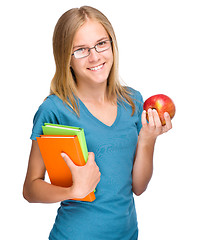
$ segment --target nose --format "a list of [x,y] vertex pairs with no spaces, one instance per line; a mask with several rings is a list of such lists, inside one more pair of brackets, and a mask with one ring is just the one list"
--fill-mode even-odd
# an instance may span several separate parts
[[90,49],[90,56],[89,54],[88,58],[90,62],[97,61],[98,61],[99,57],[100,59],[100,54],[96,51],[94,47]]

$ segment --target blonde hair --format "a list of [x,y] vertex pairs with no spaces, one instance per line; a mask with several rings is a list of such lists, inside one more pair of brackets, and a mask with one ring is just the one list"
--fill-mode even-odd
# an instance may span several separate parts
[[132,107],[132,116],[135,110],[135,106],[126,87],[122,86],[119,81],[118,62],[118,50],[116,38],[113,28],[111,24],[105,15],[98,10],[92,7],[86,6],[78,8],[74,8],[66,12],[61,16],[56,25],[53,36],[53,50],[56,67],[56,71],[54,76],[51,82],[50,90],[50,94],[54,94],[61,98],[79,117],[79,111],[78,104],[76,96],[77,91],[76,84],[75,75],[73,71],[70,67],[71,57],[72,52],[74,35],[81,26],[86,22],[88,18],[96,21],[102,24],[109,36],[112,41],[113,60],[113,64],[108,78],[107,89],[108,95],[108,99],[112,100],[116,98],[120,101],[123,100],[130,104]]

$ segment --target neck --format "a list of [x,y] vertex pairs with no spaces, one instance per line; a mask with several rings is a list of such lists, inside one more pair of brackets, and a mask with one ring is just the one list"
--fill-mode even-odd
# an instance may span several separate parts
[[103,103],[107,101],[107,88],[106,84],[96,85],[95,86],[91,84],[89,85],[82,84],[78,84],[77,91],[78,97],[84,102],[94,102]]

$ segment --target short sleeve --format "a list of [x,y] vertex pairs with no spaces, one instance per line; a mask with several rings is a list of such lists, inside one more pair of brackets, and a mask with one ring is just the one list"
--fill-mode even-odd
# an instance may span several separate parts
[[138,119],[137,125],[138,134],[139,136],[139,133],[142,127],[141,117],[143,110],[143,98],[140,92],[137,92],[137,97],[136,101],[137,99],[137,105],[136,103],[137,107],[136,105],[137,109]]
[[33,124],[32,133],[30,139],[32,140],[36,140],[36,137],[38,137],[43,134],[42,127],[44,124],[45,123],[50,123],[59,124],[58,115],[58,114],[55,107],[53,102],[48,98],[40,105],[33,119]]
[[132,88],[128,87],[129,92],[130,90],[131,96],[131,97],[135,105],[135,111],[134,113],[136,117],[136,123],[138,134],[139,136],[139,133],[142,127],[141,117],[143,110],[143,98],[140,92]]

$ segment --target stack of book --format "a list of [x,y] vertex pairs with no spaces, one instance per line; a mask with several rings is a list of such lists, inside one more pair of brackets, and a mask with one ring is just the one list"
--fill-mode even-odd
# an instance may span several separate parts
[[[68,187],[72,186],[73,182],[72,181],[72,176],[69,168],[64,160],[61,156],[62,152],[66,153],[70,158],[77,166],[81,166],[85,165],[88,159],[88,152],[85,137],[84,130],[81,128],[62,125],[46,123],[42,127],[43,131],[43,135],[37,138],[37,140],[44,163],[50,179],[51,183],[52,184],[57,186]],[[94,192],[92,192],[84,198],[80,199],[74,199],[72,200],[86,201],[91,202],[95,200],[95,196]]]

